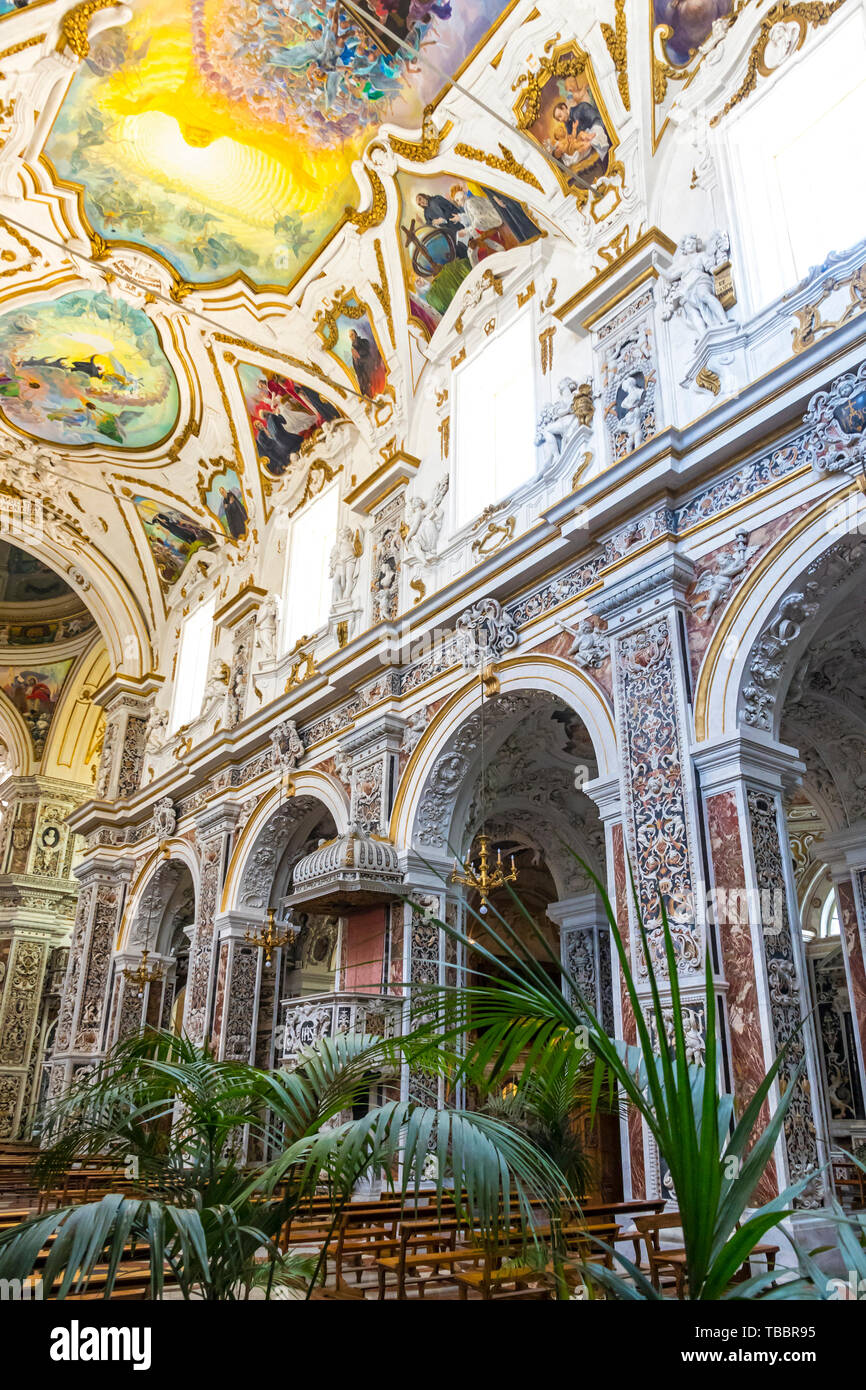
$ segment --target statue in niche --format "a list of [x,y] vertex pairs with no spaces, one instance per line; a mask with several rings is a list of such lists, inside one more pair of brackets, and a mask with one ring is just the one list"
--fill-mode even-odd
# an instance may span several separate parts
[[729,259],[729,240],[726,234],[716,231],[705,246],[696,234],[688,234],[681,239],[669,268],[659,267],[658,272],[663,284],[663,319],[668,320],[681,311],[698,339],[709,328],[727,325],[726,313],[716,293],[713,271]]
[[256,626],[256,632],[262,662],[271,662],[275,660],[277,644],[278,601],[276,595],[270,594],[259,609]]
[[414,496],[408,504],[410,519],[405,542],[408,564],[431,565],[436,558],[439,539],[444,521],[444,499],[449,489],[449,477],[445,474],[436,485],[430,500]]
[[[592,383],[580,385],[572,378],[562,378],[558,388],[558,399],[544,406],[539,414],[535,442],[537,447],[546,446],[551,461],[557,460],[574,433],[581,427],[589,427],[592,419]],[[587,411],[587,397],[589,404]]]
[[633,373],[624,378],[620,388],[618,407],[621,412],[618,423],[618,428],[625,436],[627,444],[627,452],[632,452],[638,448],[643,438],[643,407],[646,397],[646,387],[640,373]]
[[332,607],[350,600],[357,582],[360,568],[360,560],[363,550],[363,544],[360,531],[353,533],[352,528],[346,524],[338,532],[337,539],[330,553],[329,572],[332,583]]
[[745,530],[739,530],[736,535],[733,549],[722,555],[716,563],[714,569],[705,571],[698,580],[692,607],[704,623],[710,621],[719,606],[728,599],[737,581],[742,577],[758,547],[748,545],[749,533]]

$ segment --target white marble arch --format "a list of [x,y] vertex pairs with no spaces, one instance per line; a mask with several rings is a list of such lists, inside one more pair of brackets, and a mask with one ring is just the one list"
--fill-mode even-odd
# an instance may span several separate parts
[[39,766],[33,755],[33,747],[29,732],[23,718],[4,694],[0,691],[0,738],[8,750],[8,771],[10,775],[26,776]]
[[[735,734],[741,725],[740,703],[743,690],[749,683],[749,671],[757,643],[787,591],[802,591],[799,581],[807,582],[806,568],[841,545],[866,546],[866,496],[852,483],[832,490],[813,505],[786,530],[756,562],[723,611],[702,661],[695,687],[695,738],[700,743]],[[829,606],[824,595],[818,594],[821,609],[784,652],[785,668],[775,701],[772,730],[766,735],[777,741],[787,688],[799,659]],[[862,582],[862,566],[831,595],[830,609],[852,583]],[[836,519],[844,515],[844,528]]]
[[337,835],[348,831],[350,803],[344,787],[337,779],[316,769],[294,771],[291,775],[292,795],[287,797],[285,790],[277,785],[264,795],[243,829],[234,847],[227,870],[220,907],[221,913],[242,908],[241,893],[247,869],[273,817],[302,799],[318,802],[324,810],[329,812],[336,826]]
[[[559,699],[581,719],[588,732],[598,765],[598,778],[608,779],[619,775],[619,764],[612,710],[602,691],[588,676],[569,661],[543,653],[528,653],[496,662],[496,670],[502,694],[545,692]],[[415,843],[417,822],[424,790],[432,771],[463,723],[477,711],[479,706],[479,685],[477,675],[468,675],[466,681],[435,715],[415,749],[403,774],[392,814],[389,830],[391,840],[398,847],[409,848]]]
[[[194,846],[181,837],[173,837],[164,842],[164,846],[154,850],[145,862],[129,891],[126,905],[115,944],[115,954],[139,949],[131,936],[145,896],[159,872],[172,862],[183,866],[189,871],[197,903],[200,890],[200,861]],[[166,906],[171,896],[170,891],[166,897]]]
[[25,538],[13,537],[15,545],[40,561],[55,572],[78,593],[95,620],[105,642],[112,671],[139,679],[152,670],[154,657],[150,633],[138,600],[118,570],[97,548],[81,538],[71,539],[60,526],[47,525],[39,532],[34,528]]

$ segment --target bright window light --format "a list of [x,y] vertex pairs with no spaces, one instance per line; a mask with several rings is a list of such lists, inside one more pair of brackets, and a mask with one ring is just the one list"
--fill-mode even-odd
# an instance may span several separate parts
[[824,938],[841,934],[840,922],[835,892],[831,889],[823,906],[820,925],[820,936]]
[[531,315],[527,312],[493,335],[475,356],[456,371],[454,381],[455,411],[455,510],[458,529],[480,513],[489,504],[506,497],[536,472],[534,365]]
[[339,500],[337,487],[331,487],[306,506],[293,523],[290,540],[283,636],[283,649],[287,651],[300,637],[314,634],[326,623],[330,607],[331,581],[329,574],[330,553],[336,538]]
[[197,718],[200,714],[209,665],[216,595],[212,595],[182,620],[174,686],[170,728],[169,732],[173,732]]
[[743,258],[752,276],[754,308],[762,307],[802,279],[811,267],[822,263],[831,251],[844,251],[866,235],[866,184],[855,172],[860,165],[862,137],[866,124],[866,38],[861,14],[857,13],[799,60],[791,58],[771,87],[752,96],[732,119],[729,135],[735,196],[743,235]]

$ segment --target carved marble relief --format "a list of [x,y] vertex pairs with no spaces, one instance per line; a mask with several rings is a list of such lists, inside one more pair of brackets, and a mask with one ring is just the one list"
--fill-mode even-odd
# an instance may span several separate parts
[[[689,975],[702,969],[702,941],[695,921],[692,870],[692,836],[686,800],[682,721],[676,694],[675,638],[668,617],[662,617],[616,641],[617,710],[626,770],[623,785],[628,816],[629,846],[633,860],[637,891],[655,969],[667,973],[658,894],[665,899],[679,971]],[[638,952],[634,964],[643,976],[647,966]]]
[[595,351],[599,360],[603,417],[611,459],[615,462],[636,450],[660,428],[660,402],[658,398],[658,369],[653,320],[654,310],[654,291],[650,287],[643,289],[598,328]]

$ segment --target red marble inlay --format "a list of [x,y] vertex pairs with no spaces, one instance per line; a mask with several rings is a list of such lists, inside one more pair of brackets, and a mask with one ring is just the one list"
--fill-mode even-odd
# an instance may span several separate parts
[[842,931],[848,967],[848,974],[852,1008],[861,1043],[862,1054],[866,1059],[866,974],[861,936],[857,916],[853,885],[850,881],[838,884],[837,888]]
[[[724,974],[729,986],[727,997],[732,1070],[737,1111],[741,1112],[758,1087],[765,1073],[763,1041],[750,925],[748,921],[728,920],[739,914],[722,912],[718,929]],[[736,799],[732,790],[707,798],[706,805],[714,883],[717,892],[724,890],[727,902],[733,892],[745,900],[745,872]],[[769,1200],[779,1192],[775,1164],[771,1159],[755,1194],[755,1203]],[[769,1109],[765,1102],[759,1122],[762,1129],[769,1119]]]
[[[629,955],[628,887],[623,830],[621,823],[612,827],[615,909],[617,924],[627,959]],[[631,1175],[631,1194],[633,1198],[646,1197],[646,1176],[643,1143],[643,1130],[641,1116],[633,1108],[628,1111],[627,1123],[629,1136]],[[630,1045],[636,1044],[637,1036],[634,1013],[625,983],[620,974],[623,1039]]]

